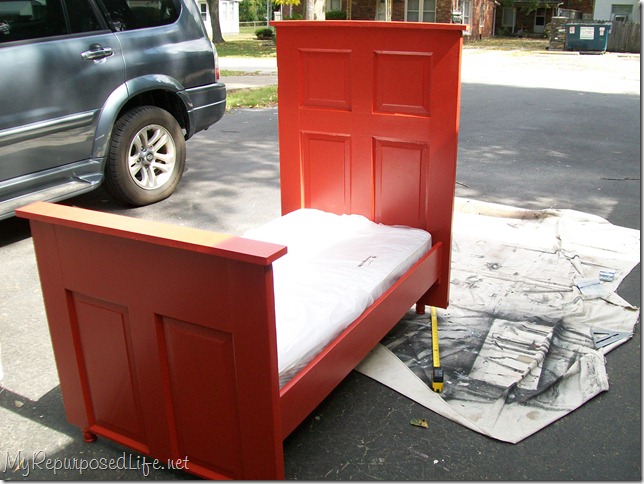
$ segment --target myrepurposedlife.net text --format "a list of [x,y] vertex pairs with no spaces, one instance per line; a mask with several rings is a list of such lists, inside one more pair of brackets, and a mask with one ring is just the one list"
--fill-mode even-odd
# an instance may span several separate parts
[[48,457],[46,451],[36,451],[28,455],[23,450],[14,453],[6,452],[4,462],[0,462],[0,471],[6,473],[12,471],[20,474],[25,478],[36,470],[49,471],[56,475],[64,471],[76,471],[81,475],[86,471],[133,470],[139,470],[145,478],[153,470],[170,469],[189,470],[189,461],[187,457],[180,459],[170,459],[163,463],[157,459],[153,459],[143,456],[135,455],[124,452],[118,457],[79,458],[75,457]]

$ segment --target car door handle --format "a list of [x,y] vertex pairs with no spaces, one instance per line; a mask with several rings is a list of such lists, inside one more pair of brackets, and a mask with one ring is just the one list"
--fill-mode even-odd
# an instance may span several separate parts
[[90,49],[81,53],[81,57],[86,60],[99,60],[113,55],[113,49],[110,47],[103,47],[99,44],[94,44],[90,46]]

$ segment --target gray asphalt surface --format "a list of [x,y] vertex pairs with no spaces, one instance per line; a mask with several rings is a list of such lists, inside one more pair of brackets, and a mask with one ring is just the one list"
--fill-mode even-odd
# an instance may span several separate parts
[[[640,56],[610,54],[588,55],[499,53],[466,48],[464,52],[457,196],[524,207],[574,209],[598,215],[617,225],[641,229]],[[634,338],[607,355],[607,365],[611,388],[579,409],[518,444],[506,444],[480,435],[437,415],[367,377],[353,372],[284,443],[287,480],[641,480],[641,333],[638,325]],[[89,480],[193,479],[182,472],[147,468],[141,456],[100,438],[95,444],[83,443],[79,430],[66,424],[27,223],[20,219],[0,220],[0,344],[4,378],[0,383],[0,479]],[[219,123],[188,142],[188,169],[177,193],[157,205],[136,209],[118,206],[101,190],[64,202],[84,207],[235,234],[279,216],[279,189],[277,109],[229,111]],[[46,464],[74,458],[89,463],[125,456],[130,467],[110,470],[52,470]],[[619,294],[635,306],[641,305],[641,273],[639,265],[620,287]],[[429,430],[409,426],[411,417],[427,418]],[[255,68],[272,78],[270,65]],[[230,85],[243,84],[243,79],[230,78]]]

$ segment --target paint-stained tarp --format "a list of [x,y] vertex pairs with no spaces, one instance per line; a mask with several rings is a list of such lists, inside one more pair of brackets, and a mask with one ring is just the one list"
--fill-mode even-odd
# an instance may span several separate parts
[[604,354],[629,339],[639,318],[639,310],[614,293],[621,281],[640,262],[640,231],[616,226],[597,216],[570,210],[527,210],[457,198],[455,207],[450,303],[448,310],[438,309],[440,360],[445,376],[444,391],[438,395],[431,390],[432,354],[430,311],[425,315],[416,315],[412,310],[360,365],[358,370],[440,414],[476,431],[500,440],[516,443],[575,409],[609,387]]

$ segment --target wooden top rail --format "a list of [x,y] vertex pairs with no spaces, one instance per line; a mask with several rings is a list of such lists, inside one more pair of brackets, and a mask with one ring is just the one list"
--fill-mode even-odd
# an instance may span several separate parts
[[424,23],[400,21],[390,21],[385,24],[381,21],[361,20],[353,20],[349,21],[343,20],[326,20],[320,23],[303,20],[290,20],[286,21],[271,21],[270,24],[274,26],[279,25],[280,28],[299,28],[304,27],[308,29],[335,27],[351,30],[359,28],[372,28],[381,29],[386,26],[388,36],[391,30],[395,28],[417,30],[456,31],[466,31],[466,25],[462,24],[428,23]]
[[259,265],[269,265],[287,252],[287,247],[280,245],[252,240],[221,233],[139,219],[74,207],[43,202],[37,202],[16,210],[17,216],[40,222],[72,228],[76,228],[92,232],[150,242],[158,245],[189,250],[195,252],[214,255]]

